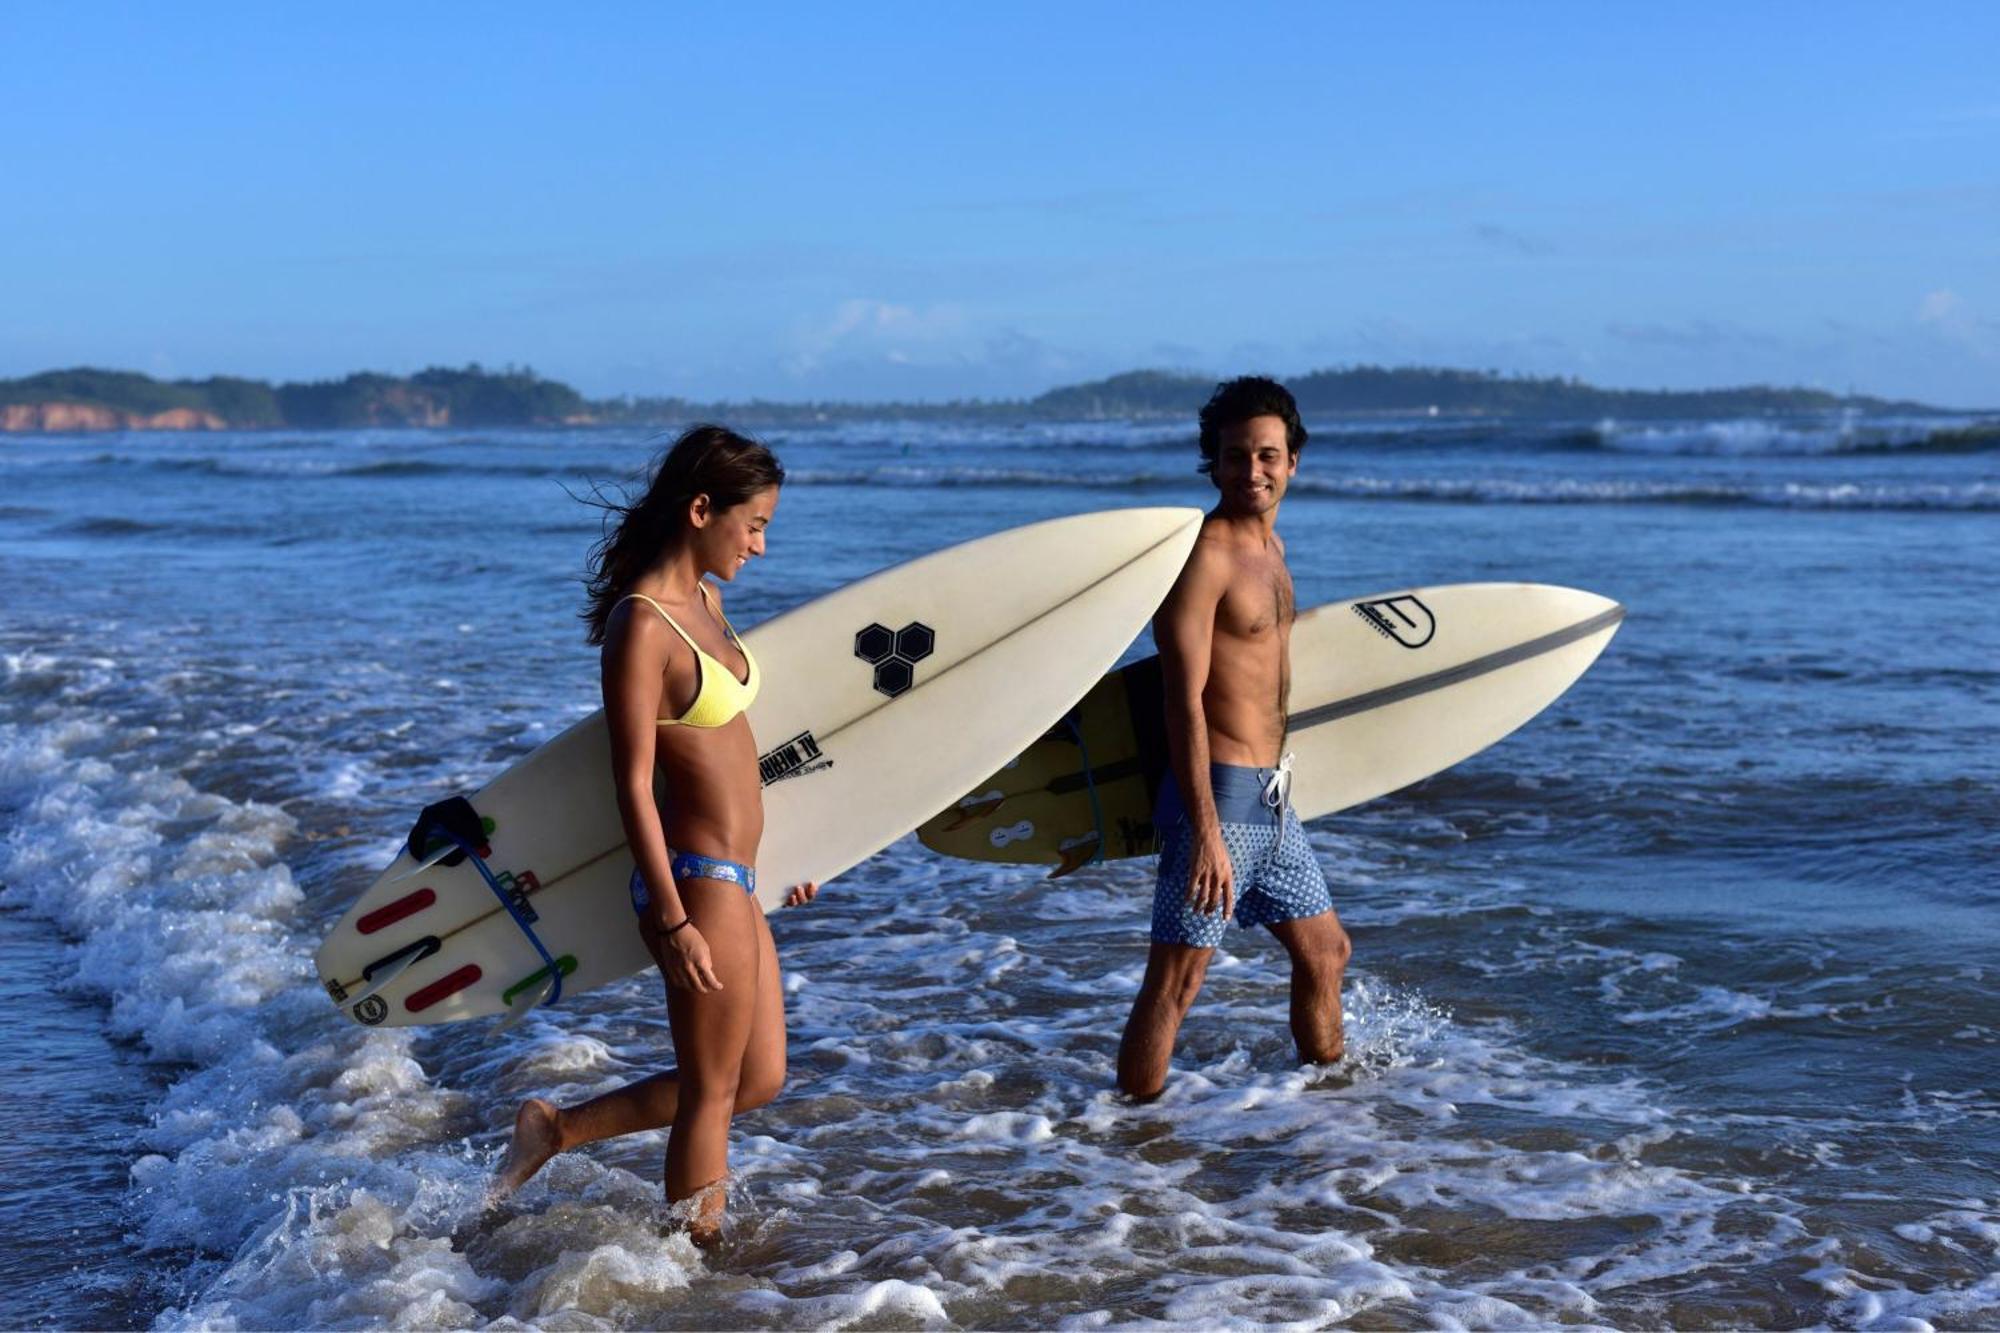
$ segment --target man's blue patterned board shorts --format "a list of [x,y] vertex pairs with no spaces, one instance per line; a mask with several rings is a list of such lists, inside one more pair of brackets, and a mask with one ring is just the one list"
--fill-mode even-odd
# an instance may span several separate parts
[[[1329,886],[1287,795],[1288,779],[1279,780],[1278,769],[1212,764],[1211,782],[1223,840],[1234,871],[1235,919],[1242,926],[1270,925],[1332,911]],[[1154,814],[1161,845],[1150,938],[1157,942],[1213,948],[1221,944],[1228,917],[1220,910],[1204,915],[1193,910],[1186,901],[1194,847],[1193,825],[1170,773],[1163,783]]]

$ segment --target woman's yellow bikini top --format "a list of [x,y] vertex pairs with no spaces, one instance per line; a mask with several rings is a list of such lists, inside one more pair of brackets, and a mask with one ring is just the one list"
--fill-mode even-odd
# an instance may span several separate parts
[[[746,677],[739,681],[729,668],[702,650],[692,637],[651,597],[635,593],[619,600],[640,600],[651,606],[686,643],[696,656],[697,692],[687,711],[678,718],[657,718],[657,725],[682,725],[700,728],[714,728],[724,725],[746,710],[757,696],[760,681],[757,663],[725,617],[721,617],[726,633],[743,654],[747,669]],[[705,582],[697,582],[704,600],[709,603],[710,595]]]

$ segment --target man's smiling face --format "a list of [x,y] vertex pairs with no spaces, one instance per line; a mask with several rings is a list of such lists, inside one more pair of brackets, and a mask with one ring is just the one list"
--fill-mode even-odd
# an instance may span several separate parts
[[1266,514],[1281,501],[1297,466],[1296,456],[1290,451],[1286,423],[1277,415],[1261,415],[1222,430],[1212,475],[1227,513],[1248,516]]

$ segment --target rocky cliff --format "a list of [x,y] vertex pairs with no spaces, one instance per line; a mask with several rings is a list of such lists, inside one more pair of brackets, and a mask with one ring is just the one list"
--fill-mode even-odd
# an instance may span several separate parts
[[58,401],[0,405],[0,432],[86,432],[128,430],[218,430],[227,429],[227,423],[214,413],[187,408],[176,408],[153,413],[128,412],[94,405]]

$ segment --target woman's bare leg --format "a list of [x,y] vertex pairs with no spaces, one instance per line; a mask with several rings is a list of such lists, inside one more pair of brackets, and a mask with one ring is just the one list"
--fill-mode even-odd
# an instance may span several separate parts
[[[518,1189],[555,1155],[602,1139],[663,1128],[673,1123],[678,1111],[680,1074],[677,1068],[644,1078],[573,1107],[560,1108],[541,1098],[528,1099],[518,1110],[512,1142],[492,1188],[495,1201]],[[733,1111],[742,1112],[768,1103],[782,1087],[786,1064],[786,1035],[782,983],[769,924],[759,911],[755,920],[759,950],[758,998],[750,1039],[745,1053]]]
[[664,1177],[667,1200],[678,1203],[701,1196],[688,1229],[698,1244],[719,1240],[724,1199],[719,1186],[727,1175],[728,1130],[740,1087],[760,994],[761,944],[757,926],[762,912],[739,885],[691,877],[680,882],[681,899],[708,945],[714,973],[723,989],[705,994],[676,989],[669,990],[668,1004],[675,1049],[679,1057],[677,1103],[669,1139]]
[[759,955],[758,995],[751,1033],[744,1055],[735,1109],[739,1112],[762,1106],[775,1098],[783,1086],[787,1065],[787,1037],[782,978],[768,921],[761,912],[755,913]]

